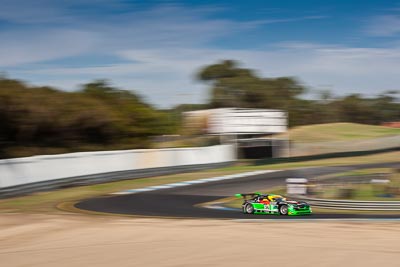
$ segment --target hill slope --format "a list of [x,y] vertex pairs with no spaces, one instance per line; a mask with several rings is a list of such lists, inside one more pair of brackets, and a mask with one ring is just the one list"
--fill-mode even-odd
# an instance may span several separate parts
[[400,128],[393,128],[373,125],[369,125],[352,123],[330,123],[328,124],[321,124],[311,125],[296,127],[290,130],[289,131],[289,137],[292,141],[299,142],[315,142],[338,141],[347,141],[367,139],[371,139],[383,137],[400,135]]

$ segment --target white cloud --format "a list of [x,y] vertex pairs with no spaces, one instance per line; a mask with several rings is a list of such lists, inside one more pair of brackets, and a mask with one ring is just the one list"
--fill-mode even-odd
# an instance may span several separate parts
[[220,7],[189,8],[184,6],[171,4],[160,5],[146,10],[135,9],[131,7],[129,11],[106,14],[95,17],[89,14],[83,15],[70,10],[75,6],[97,4],[119,10],[125,5],[120,1],[111,4],[104,0],[64,1],[39,0],[35,3],[21,0],[5,0],[4,4],[0,10],[0,19],[18,23],[27,27],[18,27],[11,32],[0,32],[0,39],[4,40],[0,46],[0,55],[7,55],[0,66],[6,66],[64,58],[87,51],[99,54],[110,54],[122,50],[172,48],[205,48],[212,42],[230,35],[239,34],[267,24],[286,23],[307,20],[325,19],[325,16],[307,16],[290,18],[240,21],[216,18],[214,13],[222,11]]
[[[87,52],[108,55],[120,50],[168,47],[172,48],[181,47],[200,47],[215,39],[256,26],[249,26],[249,22],[238,22],[220,19],[206,19],[205,16],[212,13],[212,9],[192,10],[181,6],[171,5],[159,6],[149,10],[134,11],[117,15],[110,15],[103,18],[90,19],[79,17],[73,17],[67,12],[51,4],[48,8],[40,9],[40,5],[32,7],[25,7],[23,12],[8,16],[17,6],[10,0],[5,10],[0,10],[0,18],[14,20],[20,23],[28,23],[26,27],[18,27],[14,30],[0,31],[0,58],[1,56],[0,67],[39,62],[65,58]],[[31,26],[31,18],[41,25],[40,27]],[[41,0],[47,4],[47,0]]]
[[[107,78],[124,89],[135,89],[142,95],[146,95],[151,102],[163,107],[184,102],[201,102],[207,98],[206,85],[195,82],[194,75],[202,66],[224,59],[234,59],[243,62],[244,67],[253,68],[259,71],[261,75],[268,77],[285,76],[297,76],[307,84],[316,87],[329,84],[336,92],[341,93],[360,91],[367,94],[371,94],[378,90],[394,89],[400,81],[396,72],[400,66],[400,47],[384,48],[377,48],[330,46],[312,43],[288,42],[269,46],[264,50],[211,48],[210,43],[230,35],[238,34],[266,24],[285,23],[326,18],[325,16],[239,21],[210,17],[218,8],[191,9],[177,5],[163,5],[152,9],[107,16],[90,20],[80,17],[73,17],[63,9],[50,5],[48,9],[31,9],[31,14],[39,15],[51,21],[47,28],[41,30],[26,28],[17,31],[0,33],[0,53],[0,67],[9,72],[11,76],[31,81],[36,84],[48,84],[68,90],[76,89],[76,85],[88,82],[94,79]],[[49,60],[60,59],[94,52],[99,55],[113,55],[125,63],[89,67],[84,66],[71,68],[55,63],[51,65],[44,63]],[[392,29],[378,34],[396,34],[397,20],[386,22],[393,26]],[[7,12],[0,10],[0,19],[7,17]],[[21,22],[26,21],[21,17],[8,18]],[[8,66],[25,66],[23,70]],[[369,32],[377,34],[372,27]],[[54,16],[44,14],[54,12]]]
[[198,102],[205,101],[208,92],[205,85],[195,81],[194,74],[203,66],[224,59],[235,59],[243,62],[243,66],[258,70],[260,75],[268,77],[289,76],[296,76],[308,85],[317,88],[325,87],[329,85],[336,93],[343,94],[354,92],[360,92],[366,94],[375,94],[388,89],[395,89],[400,80],[397,71],[400,67],[400,47],[383,49],[369,48],[357,48],[294,43],[267,51],[208,49],[204,48],[192,49],[142,49],[121,51],[119,55],[133,62],[100,67],[80,68],[54,68],[28,71],[24,74],[58,76],[62,80],[75,79],[79,77],[83,83],[93,79],[108,77],[118,86],[128,89],[137,89],[140,94],[146,95],[151,102],[163,107],[184,102]]
[[48,22],[55,19],[60,20],[63,16],[59,9],[48,1],[39,0],[37,1],[10,0],[9,0],[1,0],[0,19],[10,22],[17,23],[39,23]]
[[384,15],[380,16],[377,16],[373,18],[369,21],[368,26],[366,30],[366,33],[372,36],[381,37],[387,37],[396,35],[400,33],[400,16],[392,15]]
[[0,33],[0,40],[4,40],[0,44],[0,67],[14,66],[18,65],[55,59],[78,55],[89,50],[95,40],[95,36],[90,33],[77,30],[52,30],[50,31],[43,31],[31,32],[28,34],[16,32]]

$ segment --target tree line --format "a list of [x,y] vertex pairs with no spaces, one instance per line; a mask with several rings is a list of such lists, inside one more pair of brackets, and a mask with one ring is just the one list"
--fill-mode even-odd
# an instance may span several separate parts
[[210,88],[210,99],[208,105],[209,108],[232,107],[278,109],[288,110],[289,116],[289,123],[290,127],[302,125],[335,122],[350,122],[368,124],[380,124],[384,122],[400,120],[400,106],[399,91],[387,91],[380,94],[375,97],[364,97],[360,94],[352,94],[340,97],[335,97],[329,90],[322,90],[318,99],[306,99],[304,96],[308,89],[294,78],[290,77],[266,78],[260,77],[252,70],[239,67],[237,62],[231,60],[228,60],[204,67],[198,74],[198,79],[209,84]]
[[67,92],[48,87],[34,87],[17,80],[2,78],[0,82],[0,157],[17,156],[27,156],[37,154],[49,154],[76,151],[115,149],[146,148],[150,147],[150,136],[176,132],[176,125],[169,120],[169,113],[158,110],[143,101],[139,96],[132,92],[111,87],[104,81],[96,81],[83,85],[80,91],[72,92]]
[[281,109],[289,112],[289,127],[301,125],[334,122],[351,122],[369,124],[380,124],[384,122],[400,120],[400,104],[398,91],[390,91],[382,93],[373,98],[355,94],[339,97],[326,90],[321,93],[318,99],[306,99],[304,96],[308,89],[294,78],[290,77],[267,78],[261,77],[253,70],[241,68],[237,62],[229,60],[203,67],[197,74],[197,79],[209,85],[209,100],[202,104],[182,104],[170,109],[161,110],[153,107],[132,91],[118,89],[111,86],[104,80],[96,81],[83,85],[79,91],[68,92],[45,86],[30,86],[21,81],[0,76],[0,157],[28,156],[38,154],[50,154],[77,151],[144,148],[152,147],[153,136],[185,133],[181,124],[182,112],[199,109],[229,107]]

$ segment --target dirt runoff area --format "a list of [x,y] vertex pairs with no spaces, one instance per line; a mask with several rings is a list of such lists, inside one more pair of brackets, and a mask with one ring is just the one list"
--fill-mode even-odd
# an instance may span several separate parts
[[77,215],[46,215],[0,214],[0,266],[110,266],[114,267],[121,266],[250,266],[254,264],[265,266],[346,266],[400,266],[400,222],[311,222],[307,221],[295,222],[269,221],[253,222],[217,220],[199,220],[157,219]]

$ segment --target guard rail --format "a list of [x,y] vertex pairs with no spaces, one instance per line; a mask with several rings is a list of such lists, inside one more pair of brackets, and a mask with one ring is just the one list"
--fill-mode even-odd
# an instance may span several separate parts
[[372,201],[350,200],[324,199],[320,199],[312,198],[301,196],[296,196],[296,199],[305,201],[311,205],[311,206],[331,209],[354,210],[363,210],[384,211],[400,211],[400,201]]

